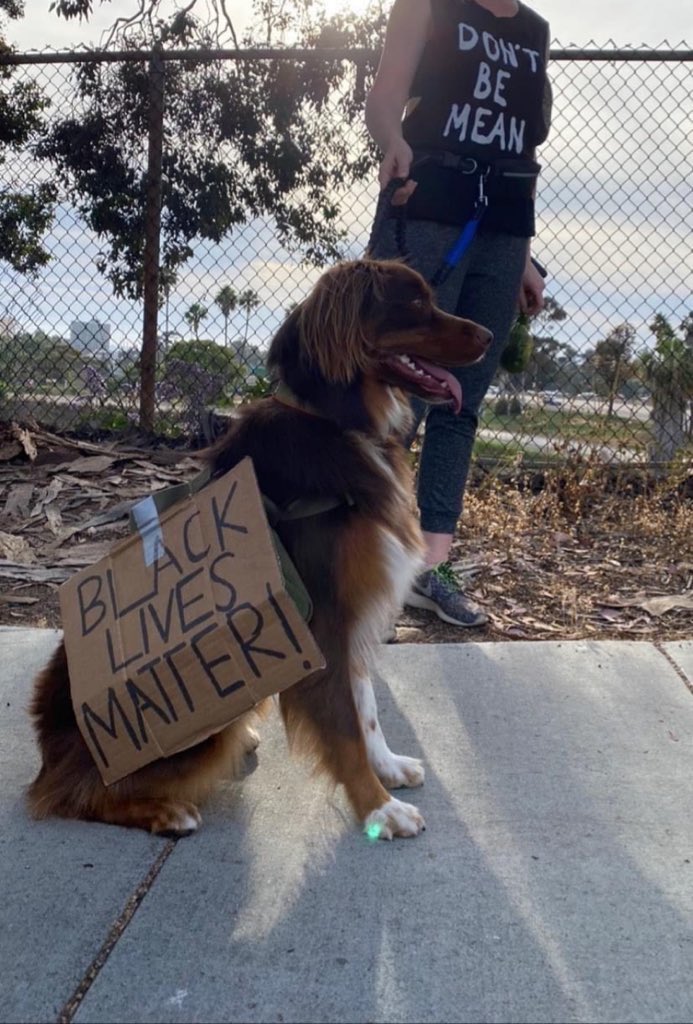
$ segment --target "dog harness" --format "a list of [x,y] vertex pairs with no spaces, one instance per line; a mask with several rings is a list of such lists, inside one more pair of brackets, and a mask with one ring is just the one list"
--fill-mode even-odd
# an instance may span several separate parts
[[[310,622],[313,614],[313,603],[294,563],[276,531],[276,527],[281,523],[306,519],[321,515],[343,506],[354,507],[355,501],[351,495],[296,498],[281,507],[265,495],[261,494],[262,501],[286,590],[306,622]],[[213,479],[210,467],[206,467],[190,480],[156,492],[151,497],[159,515],[186,498],[202,490]],[[284,383],[280,383],[272,398],[305,414],[323,418],[322,414],[297,398]],[[137,524],[131,511],[129,517],[130,532],[137,532]]]
[[[327,507],[320,509],[300,509],[301,498],[291,503],[284,509],[280,508],[266,496],[261,494],[262,499],[285,588],[304,620],[310,623],[313,613],[313,604],[309,594],[291,558],[274,528],[279,522],[317,514],[321,511],[327,511]],[[159,515],[186,498],[195,494],[201,490],[210,482],[212,474],[209,468],[206,468],[189,481],[157,492],[150,496]],[[131,509],[129,516],[130,532],[137,532],[137,524]],[[331,508],[343,503],[332,501]]]

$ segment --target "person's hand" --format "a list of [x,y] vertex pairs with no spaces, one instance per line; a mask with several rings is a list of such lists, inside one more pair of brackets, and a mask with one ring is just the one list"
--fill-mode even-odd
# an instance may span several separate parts
[[519,305],[521,312],[527,315],[534,315],[541,311],[544,305],[544,279],[532,263],[528,253],[527,260],[521,283],[519,298]]
[[393,178],[400,178],[407,179],[405,185],[394,193],[392,199],[392,205],[398,206],[406,203],[417,187],[417,183],[408,177],[413,157],[411,147],[400,136],[388,148],[381,163],[379,173],[379,181],[381,189],[384,189]]

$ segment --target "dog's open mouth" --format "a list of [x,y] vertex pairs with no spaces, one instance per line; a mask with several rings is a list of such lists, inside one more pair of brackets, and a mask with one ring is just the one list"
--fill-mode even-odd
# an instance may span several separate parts
[[460,412],[462,404],[462,390],[459,381],[447,370],[437,365],[413,356],[403,355],[393,355],[385,358],[383,364],[394,376],[402,387],[419,395],[428,401],[452,403],[455,414]]

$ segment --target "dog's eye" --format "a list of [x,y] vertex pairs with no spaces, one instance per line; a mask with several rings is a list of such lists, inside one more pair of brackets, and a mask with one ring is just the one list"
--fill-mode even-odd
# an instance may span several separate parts
[[430,301],[423,297],[417,297],[410,301],[409,306],[411,313],[420,319],[427,319],[431,314],[431,305]]

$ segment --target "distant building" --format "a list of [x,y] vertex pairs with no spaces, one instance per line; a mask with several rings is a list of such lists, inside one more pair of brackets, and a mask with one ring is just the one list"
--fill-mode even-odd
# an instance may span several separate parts
[[105,356],[109,354],[110,346],[110,326],[95,320],[84,322],[76,321],[71,324],[70,331],[70,345],[81,353],[97,356]]

